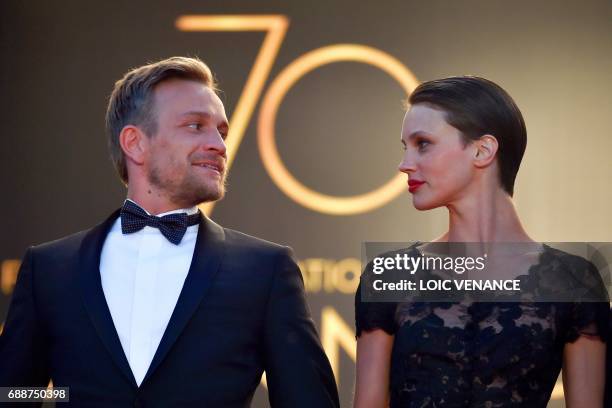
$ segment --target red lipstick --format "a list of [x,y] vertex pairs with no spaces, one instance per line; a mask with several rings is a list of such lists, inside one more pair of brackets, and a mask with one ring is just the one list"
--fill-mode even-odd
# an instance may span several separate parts
[[411,193],[413,193],[422,185],[426,183],[423,181],[411,179],[411,180],[408,181],[409,191]]

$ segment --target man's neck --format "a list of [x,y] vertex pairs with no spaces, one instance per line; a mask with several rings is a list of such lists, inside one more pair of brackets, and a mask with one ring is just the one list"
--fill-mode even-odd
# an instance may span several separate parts
[[177,210],[194,208],[193,206],[183,203],[176,203],[166,199],[160,195],[153,192],[148,192],[145,194],[137,194],[128,189],[127,199],[132,201],[142,208],[148,213],[152,215],[157,215]]

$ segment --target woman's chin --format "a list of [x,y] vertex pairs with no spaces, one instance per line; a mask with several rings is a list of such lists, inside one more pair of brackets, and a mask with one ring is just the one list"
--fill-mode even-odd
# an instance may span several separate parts
[[413,205],[416,210],[423,211],[434,209],[440,206],[440,204],[430,200],[425,200],[419,197],[413,196]]

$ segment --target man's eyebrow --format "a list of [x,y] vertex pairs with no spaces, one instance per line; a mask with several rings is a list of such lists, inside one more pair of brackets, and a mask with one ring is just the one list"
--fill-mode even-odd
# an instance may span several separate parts
[[211,119],[212,115],[210,113],[203,111],[189,111],[181,114],[182,117],[189,116],[200,116],[206,119]]

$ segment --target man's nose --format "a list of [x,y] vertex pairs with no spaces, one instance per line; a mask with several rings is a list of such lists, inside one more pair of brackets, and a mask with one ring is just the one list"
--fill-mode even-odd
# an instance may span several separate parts
[[205,150],[209,151],[213,151],[221,156],[226,157],[227,148],[223,137],[219,131],[215,131],[207,137],[205,144]]

